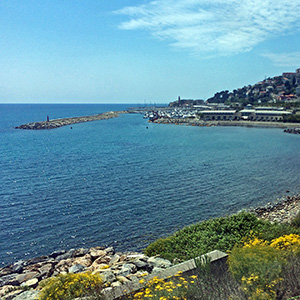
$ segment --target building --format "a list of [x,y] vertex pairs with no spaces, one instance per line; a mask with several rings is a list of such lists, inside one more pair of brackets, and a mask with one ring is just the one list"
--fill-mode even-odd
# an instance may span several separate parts
[[201,111],[198,113],[203,121],[219,121],[224,120],[222,121],[238,120],[238,116],[236,114],[236,110],[213,110],[209,111],[205,110],[207,111]]

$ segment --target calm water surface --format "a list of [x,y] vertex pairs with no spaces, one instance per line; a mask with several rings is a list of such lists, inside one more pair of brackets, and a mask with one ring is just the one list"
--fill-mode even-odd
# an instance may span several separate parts
[[140,115],[127,114],[114,119],[78,124],[53,130],[35,131],[15,130],[15,126],[29,122],[45,120],[47,115],[54,118],[90,115],[106,111],[125,109],[130,105],[0,105],[0,264],[6,264],[15,260],[49,253],[55,250],[110,244],[120,251],[140,250],[159,237],[164,236],[186,225],[209,218],[228,214],[246,208],[262,205],[286,194],[286,190],[296,193],[300,191],[299,182],[300,160],[299,156],[300,136],[284,134],[282,129],[262,128],[214,127],[209,128],[150,124]]

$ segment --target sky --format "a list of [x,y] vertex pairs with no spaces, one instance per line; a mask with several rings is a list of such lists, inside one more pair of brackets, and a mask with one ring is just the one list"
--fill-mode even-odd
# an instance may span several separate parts
[[293,72],[300,67],[300,1],[278,0],[102,0],[0,0],[0,103],[136,103],[141,104],[158,103],[168,103],[178,99],[207,99],[222,90],[231,90],[288,72]]

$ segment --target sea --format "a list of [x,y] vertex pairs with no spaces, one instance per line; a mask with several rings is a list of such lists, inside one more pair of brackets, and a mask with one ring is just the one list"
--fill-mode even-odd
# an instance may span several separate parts
[[298,193],[300,189],[300,136],[285,133],[279,128],[215,127],[180,126],[148,123],[141,114],[122,114],[118,118],[75,124],[50,130],[21,130],[14,127],[25,123],[50,119],[91,115],[109,111],[123,110],[136,104],[0,104],[0,267],[18,260],[49,254],[60,249],[99,246],[112,246],[118,251],[142,251],[148,244],[161,237],[165,237],[185,226],[211,218],[228,215],[242,210],[264,205],[285,196]]

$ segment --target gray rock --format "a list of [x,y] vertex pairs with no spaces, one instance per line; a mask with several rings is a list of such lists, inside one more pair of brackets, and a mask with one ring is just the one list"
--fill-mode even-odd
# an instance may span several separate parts
[[122,286],[122,283],[118,281],[113,282],[111,285],[113,287],[117,287]]
[[109,264],[111,266],[116,263],[120,260],[120,256],[117,254],[116,254],[112,256],[110,261]]
[[19,260],[21,261],[18,261],[12,265],[12,270],[17,273],[21,273],[23,270],[23,269],[26,264],[27,263],[23,260]]
[[48,264],[46,264],[42,266],[38,269],[39,272],[41,277],[43,278],[50,277],[52,274],[54,270],[54,269],[53,265],[50,263]]
[[114,255],[115,253],[115,251],[113,247],[109,247],[103,250],[107,252],[107,255]]
[[166,269],[158,267],[154,267],[152,271],[152,273],[155,273],[160,272]]
[[20,284],[31,279],[36,278],[41,275],[39,274],[41,273],[35,272],[30,272],[26,273],[20,274],[16,276],[16,279]]
[[59,256],[60,256],[66,253],[66,250],[58,250],[53,252],[48,256],[55,259],[56,258]]
[[70,273],[78,273],[82,272],[86,270],[86,267],[80,264],[76,264],[72,266],[68,269],[69,274]]
[[16,276],[20,274],[13,273],[15,274],[11,274],[0,277],[0,287],[1,287],[5,285],[15,285],[13,286],[19,285],[19,283],[17,279],[16,281]]
[[39,256],[41,257],[37,257],[27,260],[25,263],[26,266],[39,263],[47,261],[49,258],[49,256]]
[[117,275],[120,276],[127,276],[129,275],[137,272],[137,267],[133,264],[124,264],[121,269],[120,271],[117,271]]
[[68,251],[67,252],[56,257],[56,260],[59,261],[71,258],[73,258],[73,256],[76,251],[76,249],[72,249]]
[[115,281],[116,281],[116,277],[114,273],[111,271],[104,271],[100,273],[100,274],[102,278],[104,283],[111,283]]
[[145,261],[138,259],[137,259],[133,261],[133,264],[137,267],[138,271],[140,269],[145,269],[149,266],[148,265]]
[[162,268],[167,268],[171,266],[173,264],[170,261],[162,258],[156,257],[151,257],[148,259],[148,263],[151,267],[155,268],[153,267]]
[[12,266],[7,266],[3,268],[0,268],[0,277],[3,276],[8,275],[14,273],[13,268],[12,270]]
[[22,293],[13,299],[16,300],[36,300],[38,295],[39,295],[40,292],[35,290],[28,290],[30,291],[26,291]]
[[39,282],[37,278],[34,278],[27,281],[22,283],[21,286],[24,287],[36,288],[38,284],[38,282]]

